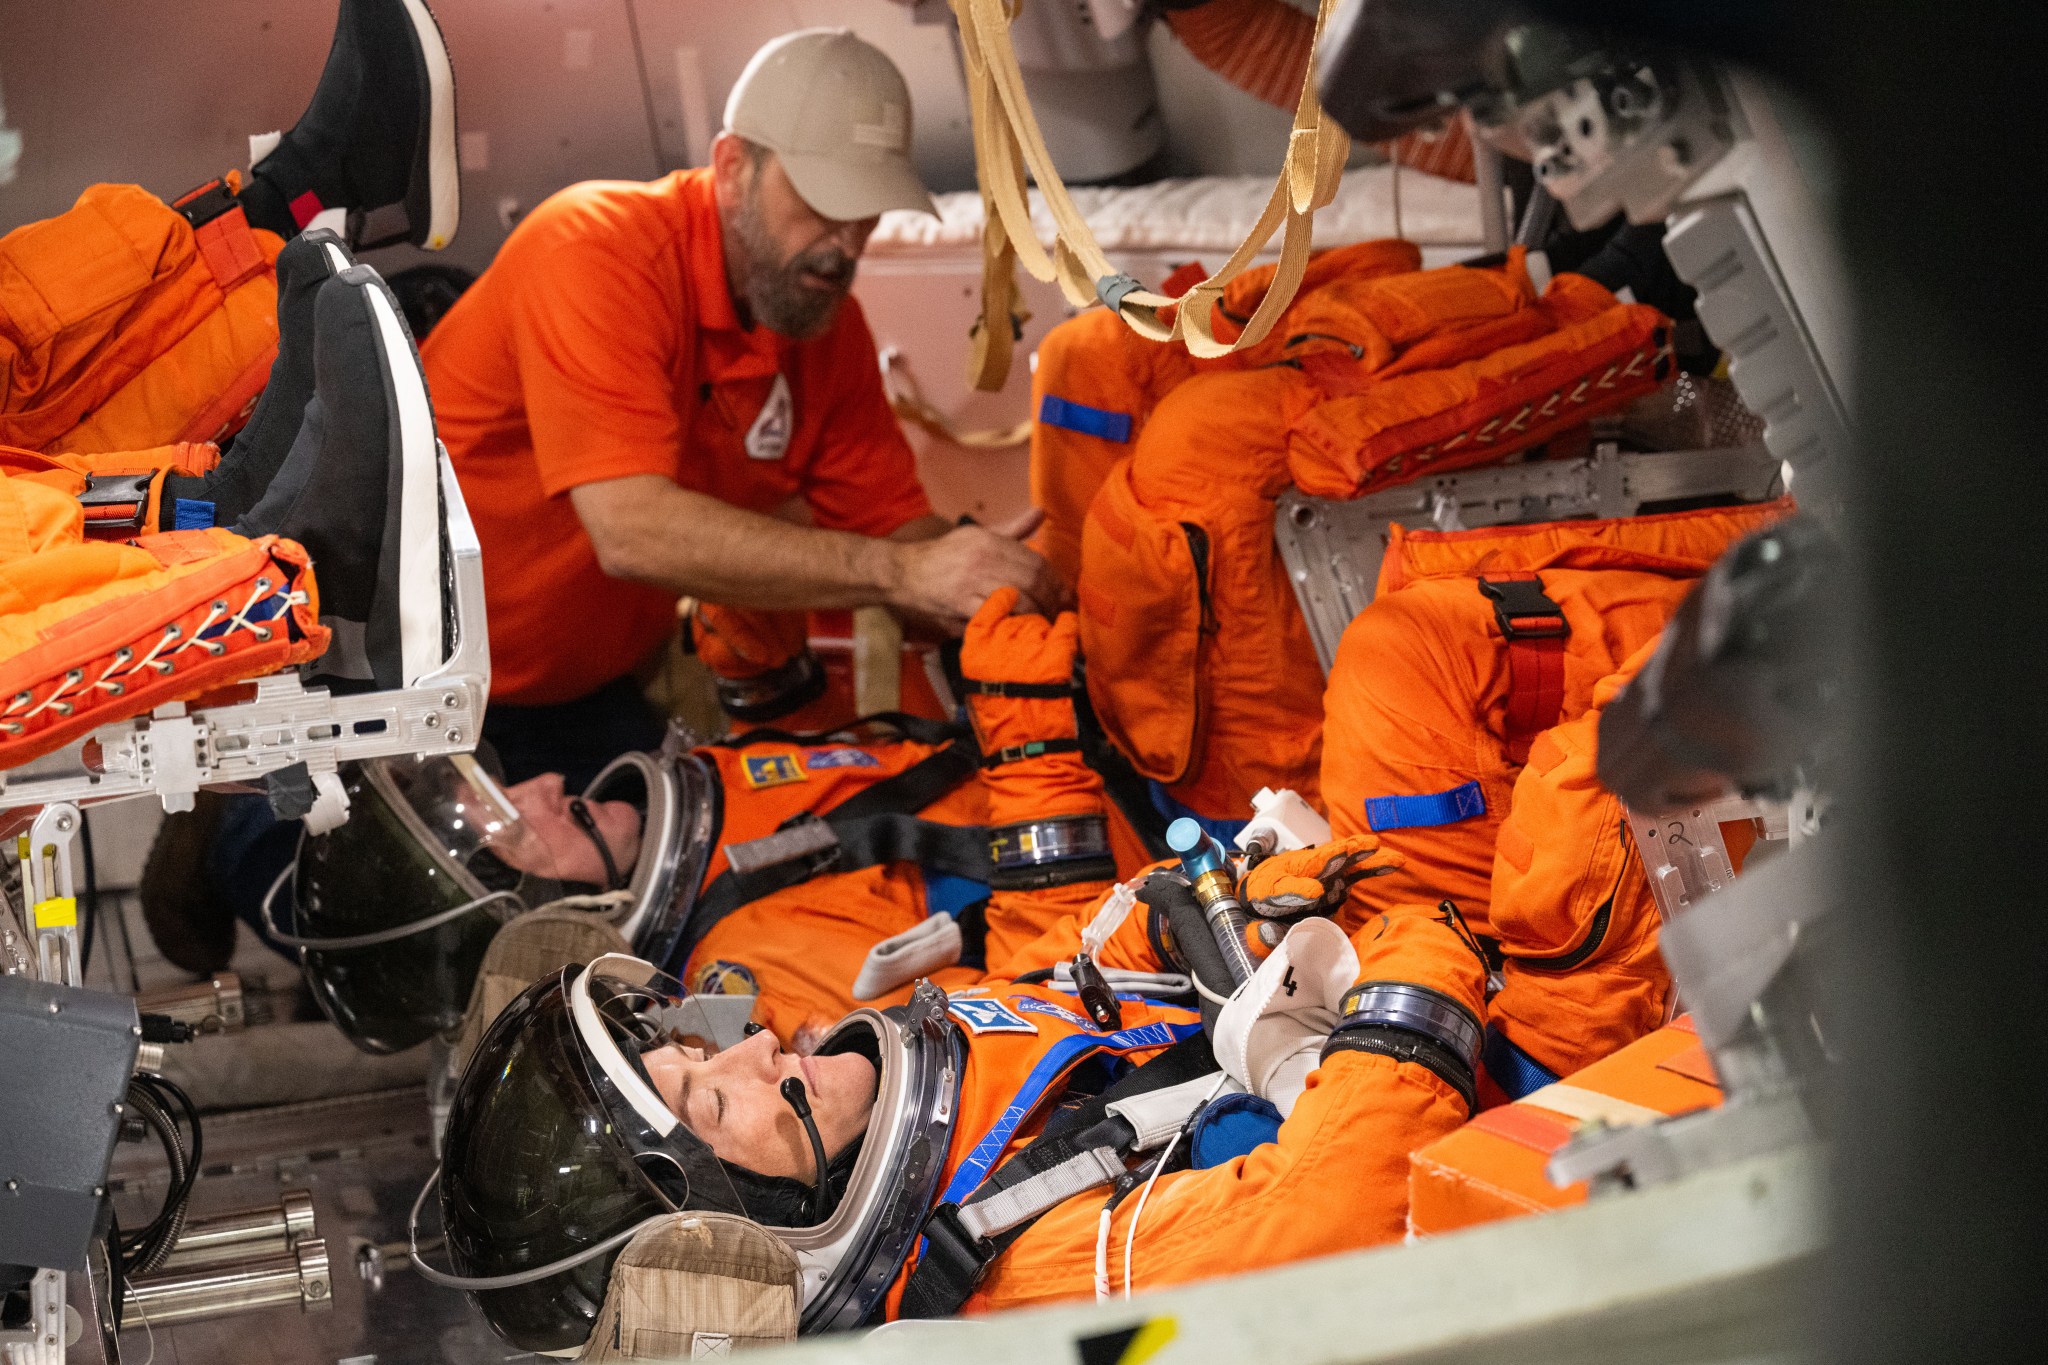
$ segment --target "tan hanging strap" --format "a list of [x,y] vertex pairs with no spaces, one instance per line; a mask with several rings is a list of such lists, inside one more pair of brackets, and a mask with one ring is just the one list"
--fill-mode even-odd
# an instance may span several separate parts
[[911,423],[929,434],[971,449],[989,450],[1014,448],[1030,441],[1032,423],[1028,420],[1006,428],[982,430],[964,430],[925,400],[896,347],[887,347],[880,354],[884,391],[893,413],[900,420]]
[[[984,308],[969,376],[978,382],[989,375],[999,346],[990,318],[1007,321],[1007,302],[994,296],[1014,289],[1008,265],[1013,258],[1040,280],[1055,282],[1076,308],[1100,300],[1142,336],[1161,341],[1180,341],[1197,357],[1221,356],[1264,339],[1299,288],[1310,252],[1313,214],[1334,199],[1349,152],[1349,138],[1323,112],[1315,96],[1313,59],[1303,82],[1283,167],[1257,224],[1219,270],[1176,300],[1151,291],[1110,263],[1059,176],[1030,105],[1008,31],[1020,0],[951,0],[959,25],[970,93],[978,177],[987,218],[984,236]],[[1233,343],[1216,339],[1212,313],[1226,286],[1264,250],[1275,232],[1284,232],[1279,263],[1264,297]],[[1027,171],[1038,187],[1057,228],[1050,251],[1035,236],[1025,189]],[[1338,0],[1320,0],[1316,24],[1317,44]]]

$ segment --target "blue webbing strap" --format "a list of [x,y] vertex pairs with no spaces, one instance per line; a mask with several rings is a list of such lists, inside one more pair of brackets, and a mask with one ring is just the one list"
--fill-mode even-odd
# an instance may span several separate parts
[[173,501],[173,530],[205,529],[215,525],[216,508],[213,502],[204,500],[177,498]]
[[1174,1044],[1202,1030],[1198,1017],[1190,1015],[1184,1024],[1161,1019],[1110,1034],[1090,1033],[1067,1036],[1052,1043],[988,1132],[971,1149],[942,1194],[940,1202],[963,1202],[979,1185],[1006,1150],[1017,1127],[1034,1112],[1045,1091],[1082,1057],[1099,1050],[1122,1052]]
[[1133,420],[1129,414],[1090,406],[1066,400],[1052,394],[1047,394],[1042,397],[1038,418],[1041,423],[1119,443],[1128,443]]
[[1482,1050],[1482,1060],[1488,1075],[1511,1100],[1520,1100],[1559,1080],[1559,1076],[1545,1067],[1506,1037],[1496,1026],[1489,1024],[1486,1028]]
[[1440,793],[1369,798],[1364,802],[1367,824],[1375,832],[1446,825],[1485,815],[1485,801],[1479,782],[1473,781]]

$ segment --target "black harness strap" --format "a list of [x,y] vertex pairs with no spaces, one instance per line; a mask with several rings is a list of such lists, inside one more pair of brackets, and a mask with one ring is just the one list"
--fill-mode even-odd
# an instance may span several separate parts
[[873,730],[889,730],[902,738],[921,743],[941,745],[972,737],[964,726],[901,712],[879,712],[856,718],[843,726],[824,731],[794,732],[768,727],[759,727],[712,742],[715,747],[738,749],[759,743],[783,743],[801,746],[857,742]]
[[[1038,1137],[998,1167],[965,1201],[971,1206],[1059,1166],[1092,1149],[1110,1147],[1121,1153],[1136,1139],[1129,1123],[1108,1113],[1108,1106],[1125,1098],[1167,1088],[1213,1073],[1218,1069],[1206,1031],[1173,1044],[1083,1104],[1053,1114]],[[976,1238],[960,1223],[958,1205],[946,1202],[933,1211],[923,1226],[927,1244],[905,1287],[899,1315],[910,1319],[955,1316],[974,1290],[988,1265],[1038,1221],[1036,1216],[991,1238]]]
[[964,694],[1008,698],[1035,699],[1071,699],[1076,691],[1072,682],[1024,682],[963,678],[959,690]]
[[1164,839],[1167,822],[1153,802],[1149,786],[1124,755],[1111,744],[1093,708],[1085,683],[1085,664],[1077,663],[1075,698],[1076,721],[1085,761],[1102,778],[1105,790],[1145,848],[1148,859],[1156,861],[1173,856]]
[[[722,919],[745,904],[828,871],[849,871],[892,861],[912,861],[931,868],[986,882],[992,870],[987,831],[981,826],[952,826],[918,819],[914,815],[956,788],[977,772],[978,754],[971,739],[950,728],[945,735],[953,741],[905,770],[858,793],[822,816],[839,843],[830,857],[778,864],[742,873],[729,868],[708,886],[694,908],[676,952],[686,955]],[[807,813],[794,819],[820,819]],[[890,721],[919,718],[889,716]]]

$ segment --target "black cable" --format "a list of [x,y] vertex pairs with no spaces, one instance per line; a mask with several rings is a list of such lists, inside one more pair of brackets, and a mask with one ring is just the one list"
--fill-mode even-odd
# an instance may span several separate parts
[[171,1179],[156,1217],[141,1229],[121,1237],[118,1270],[123,1279],[143,1272],[155,1252],[164,1229],[170,1226],[189,1169],[181,1137],[173,1120],[138,1079],[131,1081],[126,1097],[129,1109],[158,1136],[171,1170]]
[[813,1152],[815,1167],[815,1181],[813,1195],[813,1225],[821,1224],[826,1220],[827,1188],[827,1157],[820,1133],[814,1121],[803,1082],[797,1077],[787,1077],[780,1084],[780,1094],[795,1112],[804,1128]]
[[[203,1137],[196,1107],[181,1087],[159,1075],[137,1075],[130,1083],[128,1100],[139,1116],[157,1132],[172,1168],[172,1182],[156,1218],[141,1230],[124,1239],[123,1276],[155,1271],[167,1259],[183,1230],[187,1205],[203,1159]],[[181,1111],[191,1135],[189,1151],[171,1109],[173,1104]]]
[[619,890],[625,883],[612,853],[585,801],[579,796],[568,801],[568,809],[575,822],[596,848],[605,870],[605,891]]
[[174,1120],[148,1092],[132,1087],[128,1096],[129,1107],[157,1136],[163,1147],[171,1175],[157,1213],[148,1224],[126,1236],[123,1243],[131,1262],[138,1263],[170,1221],[178,1193],[188,1169],[182,1136]]

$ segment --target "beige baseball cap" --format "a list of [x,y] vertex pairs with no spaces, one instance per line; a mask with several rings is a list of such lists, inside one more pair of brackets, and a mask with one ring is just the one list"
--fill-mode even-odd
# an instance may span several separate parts
[[769,42],[752,57],[730,94],[725,111],[726,130],[774,151],[798,194],[815,212],[834,220],[860,220],[897,208],[938,215],[930,196],[910,164],[911,102],[907,83],[886,54],[844,29],[815,28],[797,31]]

